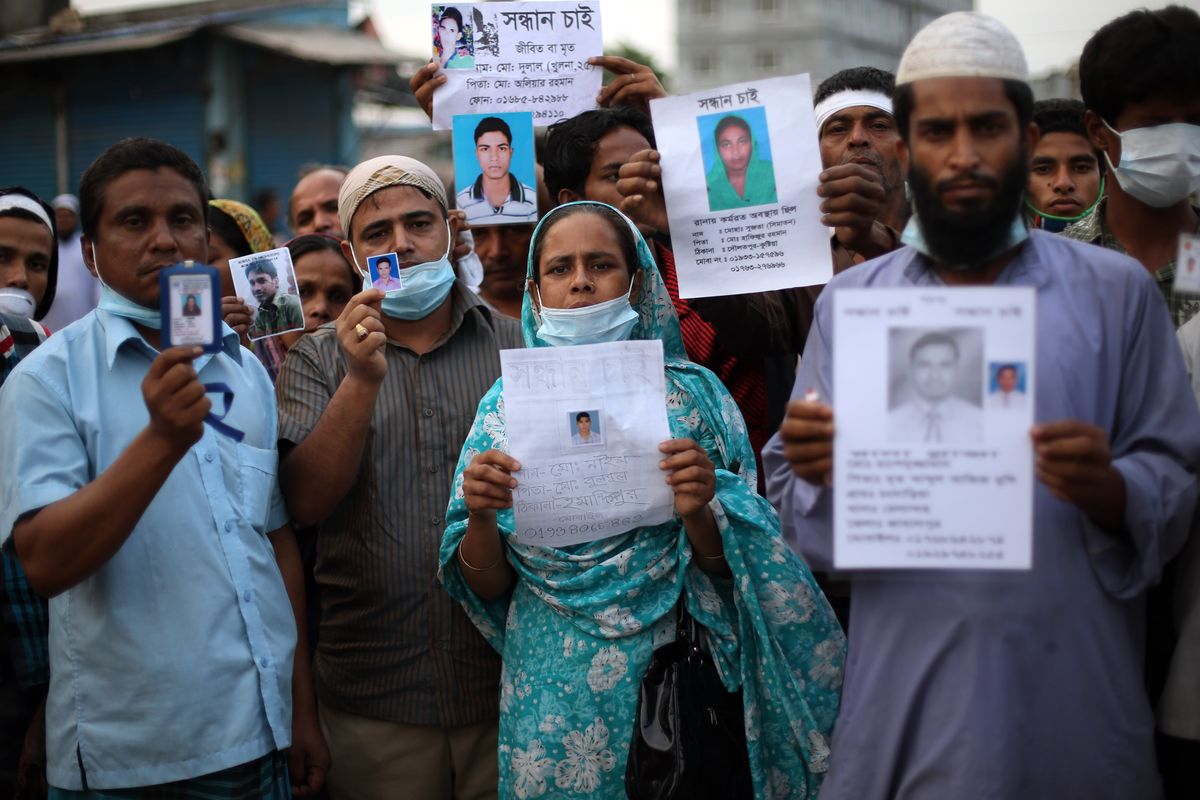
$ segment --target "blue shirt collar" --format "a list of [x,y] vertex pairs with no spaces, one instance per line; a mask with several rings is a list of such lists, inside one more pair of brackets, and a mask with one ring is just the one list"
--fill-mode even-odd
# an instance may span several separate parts
[[[133,347],[139,349],[153,360],[160,353],[147,342],[130,320],[97,308],[95,314],[104,336],[107,367],[111,372],[119,349],[128,342]],[[240,367],[242,361],[241,347],[238,335],[226,323],[221,322],[223,351],[234,359]],[[212,354],[205,353],[195,361],[194,365],[198,372],[211,358]]]
[[[1042,287],[1050,280],[1051,274],[1042,259],[1041,247],[1037,241],[1043,237],[1056,235],[1037,230],[1030,230],[1028,239],[1022,243],[1016,256],[1002,271],[995,281],[993,286],[1020,285]],[[936,271],[931,260],[910,246],[906,248],[909,259],[903,270],[906,279],[914,285],[940,285],[944,283]]]

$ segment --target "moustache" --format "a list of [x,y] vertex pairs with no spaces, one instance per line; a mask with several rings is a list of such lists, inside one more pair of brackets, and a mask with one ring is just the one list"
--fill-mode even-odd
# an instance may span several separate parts
[[971,174],[948,179],[937,182],[934,187],[936,192],[940,194],[947,191],[968,186],[981,186],[996,191],[1000,188],[1000,181],[993,176],[971,173]]

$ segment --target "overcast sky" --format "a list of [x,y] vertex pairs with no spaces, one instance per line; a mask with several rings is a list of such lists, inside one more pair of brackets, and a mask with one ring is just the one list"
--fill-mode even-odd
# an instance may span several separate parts
[[[1014,31],[1025,49],[1031,71],[1036,74],[1070,64],[1092,33],[1105,22],[1127,11],[1141,6],[1160,7],[1168,3],[1149,0],[976,0],[978,9],[998,17]],[[674,31],[677,0],[600,0],[605,42],[610,45],[625,41],[653,54],[669,69],[677,63]],[[386,44],[409,55],[422,54],[430,48],[428,23],[429,3],[418,0],[356,0],[351,6],[365,7],[375,16]],[[73,0],[73,5],[83,13],[110,9],[164,4],[164,0]],[[1200,0],[1175,0],[1181,4],[1200,10]]]

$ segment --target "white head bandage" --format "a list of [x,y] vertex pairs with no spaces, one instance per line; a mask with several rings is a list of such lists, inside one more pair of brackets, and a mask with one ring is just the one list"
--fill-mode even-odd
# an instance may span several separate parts
[[897,86],[920,80],[943,77],[976,77],[1006,79],[1028,82],[1028,68],[1021,46],[1011,31],[995,18],[975,12],[961,11],[939,17],[916,34],[902,56],[896,76]]
[[891,99],[877,90],[848,90],[837,92],[827,97],[815,106],[814,111],[816,122],[816,128],[819,136],[827,120],[835,114],[848,108],[865,106],[882,110],[891,116],[893,112]]
[[53,234],[54,227],[47,213],[40,203],[24,195],[13,193],[0,196],[0,212],[12,209],[19,209],[33,214],[41,220]]

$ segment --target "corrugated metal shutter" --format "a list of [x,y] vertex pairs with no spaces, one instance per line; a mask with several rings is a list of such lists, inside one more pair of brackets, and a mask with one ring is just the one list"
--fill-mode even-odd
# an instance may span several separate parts
[[18,185],[23,186],[48,199],[56,195],[54,86],[49,84],[30,82],[11,69],[0,71],[0,107],[3,111],[0,121],[0,186]]
[[136,53],[107,55],[100,59],[80,59],[69,83],[67,98],[68,151],[72,185],[77,186],[82,173],[103,150],[120,139],[132,136],[146,136],[166,141],[184,150],[203,168],[205,161],[205,88],[199,42],[192,40]]
[[332,68],[279,56],[248,47],[244,60],[246,74],[252,77],[244,87],[247,112],[246,188],[251,193],[264,188],[273,188],[286,206],[299,168],[309,162],[329,163],[337,161],[338,100],[336,96],[337,71]]

